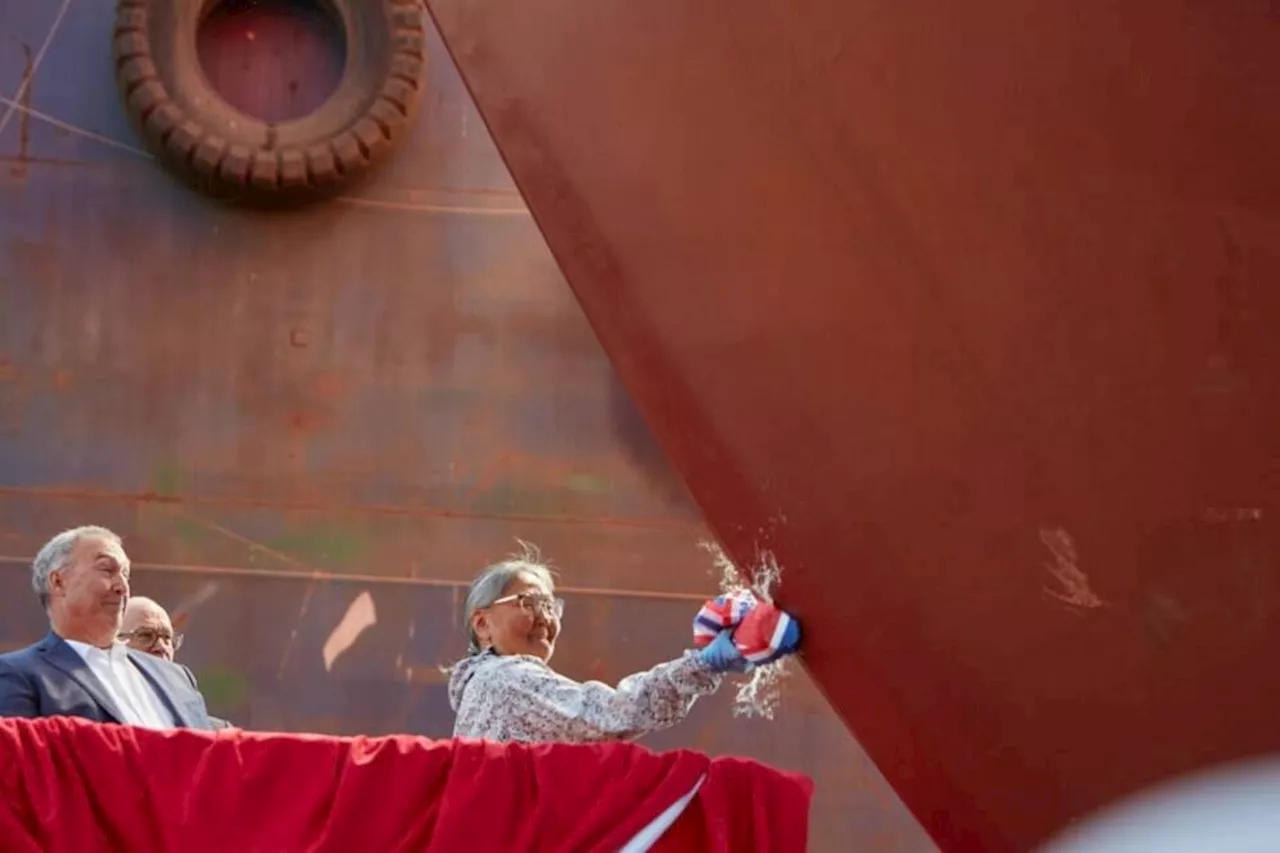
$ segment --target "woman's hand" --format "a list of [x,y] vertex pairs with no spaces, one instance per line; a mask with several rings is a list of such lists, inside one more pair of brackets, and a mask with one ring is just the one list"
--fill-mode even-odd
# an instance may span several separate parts
[[746,672],[752,667],[734,643],[731,628],[720,632],[711,643],[701,649],[698,653],[703,662],[714,671],[719,672],[731,671],[736,672]]

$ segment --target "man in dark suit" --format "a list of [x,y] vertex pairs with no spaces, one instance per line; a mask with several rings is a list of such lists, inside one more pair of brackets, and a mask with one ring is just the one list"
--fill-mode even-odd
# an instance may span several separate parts
[[49,617],[51,630],[44,639],[25,649],[0,655],[0,717],[76,716],[96,721],[165,729],[179,727],[213,729],[205,704],[190,669],[129,648],[118,641],[124,609],[129,597],[129,561],[118,535],[102,527],[83,527],[59,533],[42,548],[32,564],[32,584]]

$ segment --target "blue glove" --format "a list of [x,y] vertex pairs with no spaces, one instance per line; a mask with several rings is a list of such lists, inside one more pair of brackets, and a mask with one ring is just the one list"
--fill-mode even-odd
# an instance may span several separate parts
[[751,664],[745,659],[733,641],[732,630],[722,630],[710,643],[698,652],[700,659],[711,669],[716,672],[746,672],[751,668]]

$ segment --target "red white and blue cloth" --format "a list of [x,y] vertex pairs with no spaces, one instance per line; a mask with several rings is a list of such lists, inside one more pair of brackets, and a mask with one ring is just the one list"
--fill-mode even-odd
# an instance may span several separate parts
[[706,602],[695,617],[693,624],[694,647],[703,648],[723,631],[730,630],[735,645],[749,663],[755,666],[768,664],[797,649],[800,641],[800,629],[796,620],[770,603],[759,599],[750,590],[737,590],[717,597]]

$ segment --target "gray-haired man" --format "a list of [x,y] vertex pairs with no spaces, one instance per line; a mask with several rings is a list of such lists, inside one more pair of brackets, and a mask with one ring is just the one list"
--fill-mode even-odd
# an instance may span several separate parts
[[96,721],[163,729],[178,727],[209,729],[214,727],[190,669],[131,649],[118,641],[124,609],[128,601],[130,563],[119,536],[103,527],[85,526],[59,533],[40,550],[32,565],[32,584],[49,618],[51,630],[41,641],[24,649],[0,656],[0,717],[78,716]]

